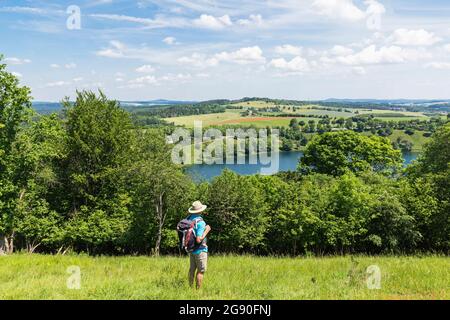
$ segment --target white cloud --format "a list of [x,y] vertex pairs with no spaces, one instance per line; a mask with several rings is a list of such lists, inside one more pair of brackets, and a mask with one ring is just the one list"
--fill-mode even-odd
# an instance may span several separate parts
[[65,64],[65,66],[63,66],[67,69],[74,69],[78,66],[76,64],[72,62],[72,63]]
[[122,58],[124,55],[125,45],[119,41],[113,40],[114,41],[110,41],[110,48],[104,49],[96,52],[96,55],[104,57],[113,58]]
[[375,45],[370,45],[372,46],[367,47],[361,51],[354,54],[341,56],[335,58],[334,61],[340,63],[347,65],[360,65],[383,64],[404,63],[410,61],[417,61],[417,60],[430,57],[430,54],[423,50],[419,50],[405,49],[397,46],[381,47],[378,50]]
[[230,52],[222,52],[215,55],[215,58],[220,61],[231,62],[239,64],[247,64],[260,63],[264,63],[266,60],[261,49],[257,45],[252,47],[248,47],[242,48],[236,51]]
[[[192,78],[191,74],[185,74],[181,73],[175,74],[170,73],[163,76],[159,77],[153,75],[149,75],[141,77],[128,81],[126,85],[119,87],[122,88],[128,88],[132,89],[141,88],[145,87],[149,85],[158,86],[163,82],[185,83],[191,80]],[[119,78],[115,80],[118,82],[123,82],[123,79]]]
[[167,37],[163,39],[163,42],[167,44],[168,45],[172,45],[177,44],[176,38],[174,37]]
[[73,82],[79,82],[84,80],[83,77],[75,77],[77,78],[73,78]]
[[425,65],[426,67],[435,69],[444,70],[449,70],[450,68],[450,62],[433,62]]
[[116,78],[115,81],[118,82],[122,82],[125,80],[122,78]]
[[97,6],[106,4],[110,4],[113,3],[113,0],[99,0],[95,1],[91,3],[90,2],[90,6]]
[[50,67],[55,69],[60,68],[60,65],[56,64],[51,64]]
[[141,83],[130,83],[132,84],[128,84],[123,86],[117,87],[120,89],[136,89],[145,87],[145,85]]
[[275,51],[277,54],[284,55],[292,55],[297,56],[302,54],[302,47],[295,46],[288,44],[284,45],[275,47]]
[[95,82],[91,83],[86,83],[80,86],[83,88],[84,88],[95,89],[93,90],[100,88],[104,88],[104,84],[101,82]]
[[189,74],[185,74],[179,73],[177,74],[168,74],[163,76],[158,79],[160,81],[165,81],[172,82],[183,83],[187,82],[192,79],[192,76]]
[[310,70],[310,66],[307,60],[301,57],[302,56],[298,56],[289,61],[284,59],[285,58],[272,59],[269,65],[275,68],[281,69],[286,71],[295,72],[305,72]]
[[137,68],[136,71],[136,72],[143,73],[151,73],[155,71],[155,69],[150,65],[142,65],[142,66]]
[[353,53],[354,52],[353,49],[339,45],[335,45],[331,50],[331,54],[341,56],[345,55],[349,55]]
[[58,87],[65,86],[70,84],[70,82],[62,81],[55,81],[57,82],[52,82],[45,84],[45,87]]
[[4,7],[0,8],[0,12],[22,13],[31,14],[43,14],[47,12],[43,9],[31,7],[24,7],[16,6],[14,7]]
[[406,46],[431,46],[441,41],[442,39],[438,37],[433,33],[425,30],[424,29],[412,30],[402,28],[394,31],[394,33],[387,40],[394,43],[394,44]]
[[264,22],[262,16],[259,14],[256,15],[252,14],[251,14],[248,19],[239,19],[237,22],[237,24],[244,26],[262,26]]
[[31,60],[27,59],[22,59],[15,57],[9,57],[4,59],[5,62],[12,65],[19,65],[31,63]]
[[219,62],[217,58],[213,57],[207,57],[207,56],[203,54],[194,53],[190,56],[185,56],[177,59],[177,62],[183,65],[190,66],[188,67],[204,68],[217,66]]
[[353,0],[315,0],[311,7],[317,14],[326,16],[331,19],[342,20],[352,22],[357,22],[366,19],[367,28],[371,30],[377,30],[381,29],[381,16],[387,12],[383,4],[375,0],[365,0],[364,4],[368,7],[364,10],[353,4]]
[[221,62],[227,62],[234,63],[242,65],[250,64],[265,63],[266,60],[261,49],[257,46],[241,48],[235,51],[229,52],[224,51],[210,56],[203,54],[195,53],[190,56],[184,56],[177,59],[177,62],[181,64],[189,67],[204,68],[217,66]]
[[203,28],[218,30],[222,29],[226,27],[232,26],[233,24],[228,14],[221,17],[215,17],[210,15],[204,14],[202,14],[198,19],[194,20],[194,25],[198,27]]
[[156,77],[152,75],[147,75],[149,76],[145,76],[134,79],[129,81],[128,83],[131,84],[156,84],[157,82],[157,81]]
[[444,46],[444,50],[450,53],[450,44],[448,44]]
[[174,17],[175,18],[162,15],[158,15],[153,19],[137,17],[125,15],[109,14],[91,14],[90,17],[98,19],[125,22],[137,23],[143,25],[147,29],[174,27],[179,28],[189,26],[191,23],[188,19]]
[[358,21],[363,19],[366,17],[366,13],[353,4],[353,0],[315,0],[312,5],[312,8],[319,14],[327,16],[331,18],[336,18],[351,21]]

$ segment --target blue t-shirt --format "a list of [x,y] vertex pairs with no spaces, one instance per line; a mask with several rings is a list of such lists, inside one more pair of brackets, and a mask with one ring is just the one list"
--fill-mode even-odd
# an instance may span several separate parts
[[[205,221],[202,220],[197,222],[196,227],[194,227],[194,231],[197,238],[199,236],[201,237],[205,231],[206,225]],[[205,245],[198,249],[193,251],[192,254],[197,254],[197,255],[203,252],[208,252],[208,248],[207,248],[206,244]],[[189,220],[193,220],[198,218],[202,218],[201,215],[197,214],[192,214],[191,216],[190,214]],[[206,243],[206,238],[204,239],[204,243]]]

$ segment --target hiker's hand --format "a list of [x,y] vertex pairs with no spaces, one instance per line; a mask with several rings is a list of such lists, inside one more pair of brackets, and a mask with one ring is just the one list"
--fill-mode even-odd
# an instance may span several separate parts
[[210,232],[211,228],[208,224],[205,228],[205,230],[207,233]]

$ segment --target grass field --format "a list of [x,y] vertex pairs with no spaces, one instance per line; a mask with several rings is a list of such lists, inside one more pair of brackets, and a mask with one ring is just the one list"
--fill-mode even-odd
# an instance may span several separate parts
[[204,127],[217,124],[226,121],[240,119],[241,117],[239,110],[228,110],[223,113],[219,113],[199,115],[186,116],[169,118],[165,118],[164,120],[170,123],[174,123],[176,125],[183,125],[187,127],[194,127],[194,121],[202,121],[202,124]]
[[424,136],[423,137],[424,132],[419,131],[415,131],[413,135],[408,135],[403,132],[405,131],[398,130],[394,130],[393,134],[388,138],[393,142],[394,142],[396,141],[399,136],[402,140],[406,140],[412,143],[413,145],[412,151],[422,151],[423,148],[425,144],[431,139]]
[[193,127],[194,121],[202,121],[204,127],[215,125],[253,125],[257,127],[276,126],[288,126],[290,122],[291,118],[287,117],[276,117],[276,115],[281,113],[288,114],[300,114],[306,116],[298,119],[307,122],[310,120],[317,122],[321,119],[307,116],[320,116],[327,115],[331,118],[347,118],[355,116],[358,114],[372,114],[377,120],[389,121],[426,120],[430,118],[420,112],[397,111],[393,110],[349,109],[351,112],[340,111],[336,110],[327,110],[323,107],[311,105],[297,106],[296,107],[284,105],[278,105],[282,112],[263,112],[262,115],[243,117],[239,114],[246,109],[251,107],[259,109],[277,107],[272,103],[268,103],[264,101],[253,101],[249,102],[244,102],[233,104],[238,107],[244,107],[244,109],[228,109],[223,113],[187,116],[169,118],[163,119],[176,125],[183,125],[187,127]]
[[[247,256],[211,256],[208,262],[208,267],[203,290],[197,291],[189,288],[186,280],[188,264],[188,257],[111,257],[61,256],[18,254],[0,257],[0,299],[450,299],[450,258],[434,256],[424,257],[369,257],[357,256],[353,257],[297,258],[271,258]],[[381,271],[381,289],[368,289],[366,282],[366,268],[371,265],[377,265]],[[68,289],[66,283],[70,275],[67,271],[68,266],[79,266],[81,277],[80,290]]]
[[[403,130],[394,130],[392,134],[393,135],[388,136],[389,140],[391,140],[391,142],[396,142],[399,137],[403,140],[410,141],[413,145],[412,149],[411,151],[415,152],[419,152],[423,150],[424,145],[429,141],[431,140],[429,139],[431,138],[423,136],[424,132],[419,131],[415,131],[414,134],[410,135],[406,134]],[[362,133],[366,135],[371,135],[370,131]]]

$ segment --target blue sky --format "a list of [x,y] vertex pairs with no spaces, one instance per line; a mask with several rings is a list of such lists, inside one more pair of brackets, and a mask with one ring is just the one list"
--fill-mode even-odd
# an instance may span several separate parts
[[[102,89],[109,97],[122,100],[174,99],[197,100],[251,96],[298,99],[351,98],[450,98],[450,2],[446,0],[246,0],[146,0],[134,1],[114,0],[70,1],[0,0],[0,51],[4,56],[9,70],[19,76],[22,83],[31,87],[35,101],[58,101],[67,96],[73,97],[76,89]],[[66,11],[73,4],[80,9],[80,29],[69,29],[66,21],[79,21]]]

